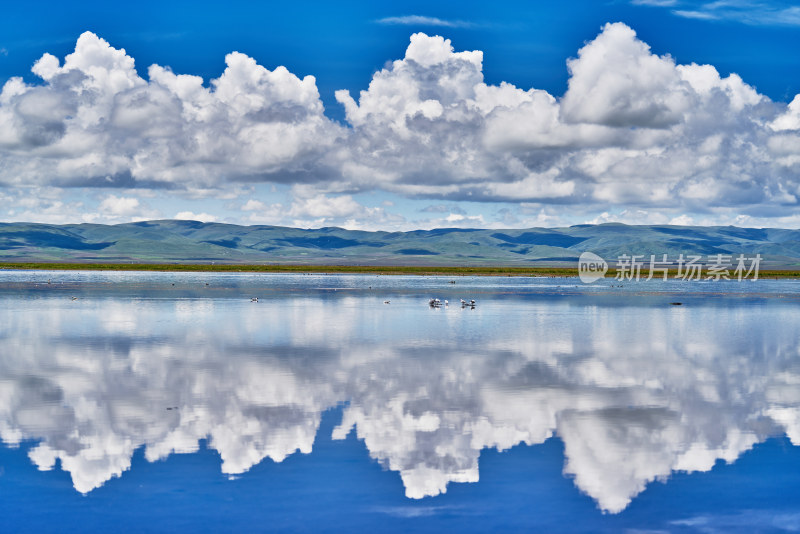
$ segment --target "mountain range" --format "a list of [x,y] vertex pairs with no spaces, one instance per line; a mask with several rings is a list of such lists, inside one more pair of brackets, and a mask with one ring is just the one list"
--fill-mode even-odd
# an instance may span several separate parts
[[81,224],[0,223],[0,262],[45,262],[240,263],[382,265],[534,266],[573,264],[582,252],[590,251],[612,261],[624,254],[642,254],[647,259],[653,254],[676,258],[679,254],[708,256],[744,254],[751,256],[758,253],[772,266],[794,267],[800,265],[800,230],[771,228],[760,229],[723,226],[628,225],[616,223],[550,228],[511,229],[506,230],[447,228],[401,232],[347,230],[335,227],[306,229],[272,226],[248,226],[180,220],[156,220],[113,225]]

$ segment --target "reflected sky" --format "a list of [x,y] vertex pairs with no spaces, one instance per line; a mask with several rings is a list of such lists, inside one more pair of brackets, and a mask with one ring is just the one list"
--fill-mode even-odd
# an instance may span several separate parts
[[[7,447],[22,447],[37,469],[67,472],[76,491],[87,495],[116,477],[129,477],[137,453],[149,464],[182,453],[216,452],[222,474],[235,479],[263,463],[314,454],[316,440],[358,441],[381,467],[399,475],[406,499],[423,499],[454,490],[452,483],[478,483],[487,452],[561,442],[560,475],[593,501],[599,512],[620,514],[653,482],[710,470],[721,461],[731,463],[755,446],[781,437],[788,446],[800,445],[800,303],[795,280],[718,284],[643,282],[618,288],[610,280],[583,287],[568,279],[455,278],[363,276],[131,273],[58,273],[0,272],[0,438]],[[428,296],[450,300],[450,306],[436,309],[427,306]],[[478,300],[475,310],[454,305],[461,298]],[[322,421],[333,410],[338,418],[326,426]]]

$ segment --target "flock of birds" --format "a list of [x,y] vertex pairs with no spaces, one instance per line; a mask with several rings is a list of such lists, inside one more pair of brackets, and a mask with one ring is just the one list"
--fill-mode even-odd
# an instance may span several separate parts
[[[448,307],[450,301],[446,300],[443,301],[437,298],[430,298],[429,301],[429,306],[433,308]],[[474,309],[476,305],[476,301],[474,299],[467,301],[463,299],[460,299],[460,303],[462,308],[469,308]],[[250,302],[258,302],[258,297],[252,297]],[[383,304],[390,304],[390,300],[385,300]]]
[[[449,301],[445,300],[443,301],[437,298],[430,298],[429,301],[429,307],[434,308],[449,307]],[[474,309],[476,305],[476,301],[474,299],[467,301],[463,299],[460,299],[460,303],[462,308],[469,308]],[[250,302],[259,302],[258,297],[251,297]],[[390,304],[390,300],[385,300],[383,304]],[[78,297],[74,296],[70,300],[78,300]],[[49,278],[47,284],[51,283]],[[676,304],[680,305],[680,303],[671,303]]]
[[[443,306],[447,307],[450,303],[446,300],[442,301],[437,298],[431,298],[429,301],[429,306],[433,308],[439,308]],[[461,307],[464,308],[470,307],[468,308],[474,309],[476,305],[475,300],[465,301],[464,299],[460,299]]]

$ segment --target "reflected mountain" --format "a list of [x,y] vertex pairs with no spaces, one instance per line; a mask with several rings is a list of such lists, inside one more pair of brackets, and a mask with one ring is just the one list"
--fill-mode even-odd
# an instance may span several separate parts
[[148,461],[198,450],[203,439],[220,454],[223,474],[240,474],[267,458],[279,462],[294,453],[311,453],[323,411],[344,404],[342,421],[332,433],[339,440],[354,431],[376,461],[401,476],[407,496],[416,499],[445,492],[450,482],[478,482],[480,452],[486,448],[508,449],[518,444],[537,445],[554,436],[565,443],[564,473],[604,511],[619,512],[653,480],[664,480],[677,471],[709,471],[718,460],[732,462],[758,442],[784,434],[800,446],[800,372],[798,304],[777,298],[727,298],[681,307],[655,305],[639,300],[511,298],[482,300],[476,310],[430,309],[424,300],[395,294],[387,306],[373,294],[298,295],[263,298],[256,304],[240,299],[28,298],[21,294],[3,299],[0,314],[0,437],[7,446],[35,440],[29,459],[42,471],[59,466],[70,474],[76,491],[87,493],[129,469],[134,451],[143,446]]

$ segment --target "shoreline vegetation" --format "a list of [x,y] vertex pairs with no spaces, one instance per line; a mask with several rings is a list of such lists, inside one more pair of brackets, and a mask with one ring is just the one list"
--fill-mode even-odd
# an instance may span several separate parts
[[[423,276],[510,276],[533,277],[578,277],[578,267],[492,267],[488,266],[470,267],[446,266],[405,266],[274,264],[205,264],[183,263],[166,264],[162,263],[32,263],[0,262],[0,270],[78,270],[101,271],[154,271],[177,272],[214,272],[338,274],[416,275]],[[800,271],[792,269],[783,270],[769,269],[759,271],[758,275],[759,279],[800,279]],[[606,274],[605,278],[614,278],[617,272],[612,266]],[[675,278],[678,270],[669,270],[669,278]],[[646,279],[648,274],[646,269],[641,270],[641,279]],[[663,272],[659,272],[654,278],[663,278]]]

